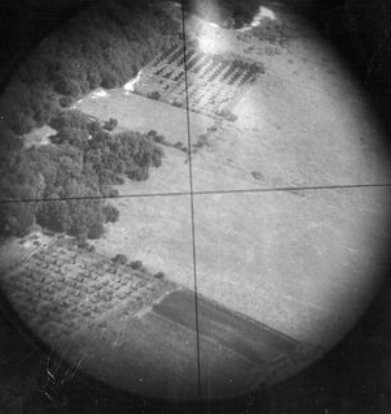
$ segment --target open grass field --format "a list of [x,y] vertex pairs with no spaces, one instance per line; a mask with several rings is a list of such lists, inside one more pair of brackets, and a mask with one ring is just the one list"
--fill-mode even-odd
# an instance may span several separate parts
[[[387,197],[383,190],[347,189],[327,192],[291,190],[280,194],[195,195],[195,222],[198,277],[202,294],[267,324],[299,340],[321,343],[333,343],[354,318],[362,303],[361,290],[353,286],[371,286],[374,269],[371,265],[372,249],[386,236],[381,230]],[[285,44],[258,40],[255,35],[224,29],[214,29],[223,41],[220,52],[227,54],[253,47],[254,53],[245,55],[257,61],[256,47],[278,47],[279,53],[263,54],[266,71],[242,96],[232,111],[239,117],[235,122],[221,121],[208,137],[207,144],[192,155],[192,178],[195,191],[252,190],[262,188],[380,183],[390,179],[378,140],[381,133],[371,116],[363,117],[366,106],[359,90],[335,55],[312,33],[300,34],[293,21],[290,31],[295,35]],[[185,197],[115,201],[121,212],[120,222],[109,227],[107,233],[95,246],[107,255],[118,251],[133,251],[155,270],[165,270],[169,278],[191,289],[193,272],[190,233],[190,200]],[[161,169],[155,170],[151,182],[155,191],[171,183],[173,193],[178,188],[173,182],[188,178],[186,168],[175,171]],[[191,140],[195,142],[197,133],[210,127],[209,118],[190,112]],[[154,100],[145,100],[146,104],[167,111],[165,116],[160,112],[161,119],[168,119],[173,110],[178,117],[181,110]],[[166,163],[183,162],[183,154],[167,153]],[[353,310],[336,312],[334,304],[342,301]],[[96,101],[87,104],[91,113],[102,104]],[[144,98],[131,93],[126,99],[137,102]],[[138,191],[142,188],[150,190],[148,182],[140,183]],[[177,123],[166,124],[175,133]],[[116,118],[116,112],[107,108],[107,113]],[[140,111],[138,115],[148,120],[148,114]]]
[[[390,172],[380,141],[382,132],[369,111],[362,93],[336,54],[321,42],[315,33],[291,39],[285,47],[278,46],[281,53],[268,55],[260,51],[266,71],[253,87],[248,89],[231,110],[239,117],[233,124],[225,123],[216,135],[215,151],[194,155],[194,186],[197,191],[212,190],[250,189],[262,187],[273,187],[333,184],[355,184],[389,182]],[[251,41],[237,41],[227,41],[233,50],[244,51],[244,44],[253,44],[252,57],[257,58],[256,48],[268,42]]]
[[[166,103],[152,100],[140,95],[134,94],[127,95],[123,89],[111,90],[106,96],[99,98],[93,95],[88,96],[80,101],[76,107],[87,114],[92,115],[102,120],[113,117],[119,121],[118,131],[130,129],[145,133],[153,129],[164,136],[168,144],[163,147],[165,156],[161,167],[157,170],[152,170],[150,178],[145,182],[131,182],[127,179],[125,184],[117,188],[122,195],[137,194],[179,192],[189,192],[189,169],[187,152],[173,146],[180,142],[187,151],[189,141],[187,117],[185,111],[181,108],[177,108]],[[206,133],[208,129],[216,124],[215,120],[201,114],[194,114],[190,127],[190,133],[196,143],[198,137]]]
[[262,322],[303,342],[310,342],[325,346],[334,343],[354,319],[370,297],[376,284],[377,259],[387,242],[387,230],[383,225],[387,212],[386,207],[390,197],[385,197],[381,189],[364,190],[331,190],[324,194],[310,193],[231,194],[195,197],[195,225],[197,257],[197,276],[199,292],[231,308]]
[[159,103],[139,95],[126,95],[123,89],[110,90],[104,97],[97,97],[92,94],[82,99],[77,103],[76,107],[85,113],[90,114],[101,119],[105,119],[109,116],[114,116],[118,121],[120,129],[125,129],[137,130],[141,132],[147,132],[152,129],[154,129],[165,135],[166,139],[170,142],[174,143],[178,141],[185,143],[187,142],[187,128],[186,115],[183,111],[163,103]]
[[163,196],[159,197],[133,198],[116,199],[111,201],[120,211],[120,219],[116,224],[108,224],[106,234],[100,239],[93,242],[97,250],[108,257],[112,257],[116,254],[122,253],[137,260],[142,260],[152,272],[164,271],[168,277],[190,288],[193,288],[193,261],[191,227],[190,196]]
[[[326,193],[293,191],[289,192],[258,194],[197,195],[194,200],[198,287],[201,294],[231,309],[238,311],[289,335],[298,340],[319,344],[332,343],[349,324],[371,295],[377,263],[376,257],[388,235],[382,221],[386,216],[389,199],[381,189],[352,189],[348,190],[330,190]],[[168,278],[188,288],[193,289],[193,268],[190,214],[190,201],[188,197],[176,196],[140,199],[124,199],[116,201],[121,217],[118,223],[110,226],[105,236],[95,243],[96,249],[111,257],[117,252],[128,253],[141,260],[154,271],[164,270]]]

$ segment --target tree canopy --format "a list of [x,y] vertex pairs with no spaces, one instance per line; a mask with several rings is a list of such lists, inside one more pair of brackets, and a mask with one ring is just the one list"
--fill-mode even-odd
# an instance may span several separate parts
[[123,183],[125,176],[133,180],[147,180],[150,168],[160,166],[163,152],[150,135],[129,131],[116,134],[111,134],[81,112],[69,110],[60,113],[52,121],[52,125],[57,127],[57,133],[51,137],[52,145],[33,147],[14,153],[15,157],[5,157],[1,163],[0,191],[3,199],[19,201],[26,201],[30,208],[22,207],[14,208],[16,204],[1,205],[0,228],[6,234],[19,235],[35,222],[56,232],[64,232],[77,236],[84,233],[87,238],[98,238],[103,232],[104,223],[118,221],[118,210],[105,202],[105,198],[116,194],[114,185]]
[[[124,182],[125,177],[134,180],[144,180],[148,178],[150,168],[160,166],[163,153],[150,136],[130,131],[114,134],[107,131],[116,127],[115,120],[108,120],[105,131],[100,124],[81,112],[69,108],[77,97],[99,87],[110,88],[122,85],[132,77],[161,50],[170,47],[177,42],[180,29],[172,19],[157,7],[148,7],[142,2],[116,2],[102,2],[85,10],[40,43],[36,49],[17,71],[0,99],[0,197],[16,203],[3,203],[0,207],[0,230],[2,234],[20,235],[35,223],[57,232],[64,232],[80,237],[98,238],[102,234],[105,223],[117,221],[119,210],[105,202],[105,197],[115,195],[116,191],[113,186]],[[51,144],[26,148],[22,137],[34,128],[48,124],[57,131],[51,138]]]

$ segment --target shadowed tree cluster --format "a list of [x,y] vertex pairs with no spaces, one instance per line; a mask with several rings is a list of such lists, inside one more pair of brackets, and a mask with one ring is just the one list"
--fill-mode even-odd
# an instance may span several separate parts
[[75,98],[99,87],[112,88],[123,84],[138,73],[140,69],[160,52],[176,43],[178,39],[179,26],[166,14],[157,7],[147,7],[146,2],[131,2],[109,1],[85,10],[42,42],[25,62],[18,69],[0,101],[1,125],[19,135],[28,132],[35,126],[41,126],[49,121],[58,108],[70,106]]
[[3,199],[27,201],[23,203],[2,204],[0,214],[0,229],[2,234],[20,235],[36,222],[42,226],[57,232],[64,232],[79,237],[98,238],[102,235],[105,223],[118,221],[119,210],[112,205],[106,203],[104,198],[118,194],[113,186],[124,182],[125,177],[139,181],[148,179],[150,167],[160,167],[163,152],[149,135],[129,131],[116,134],[112,134],[101,127],[98,123],[79,111],[60,112],[51,122],[51,126],[56,127],[58,133],[50,138],[55,145],[49,145],[34,147],[17,152],[11,152],[12,156],[4,157],[1,161],[2,173],[0,179],[0,191]]
[[[123,183],[125,178],[136,180],[144,180],[148,178],[150,168],[161,166],[162,151],[149,136],[133,132],[110,133],[117,125],[116,119],[109,119],[102,129],[100,124],[84,114],[69,108],[78,97],[98,87],[111,88],[124,84],[163,49],[170,47],[178,41],[179,27],[171,18],[157,7],[150,7],[144,2],[110,1],[88,8],[43,41],[17,71],[0,99],[0,195],[3,200],[29,201],[0,205],[0,231],[2,235],[21,235],[35,223],[57,232],[65,232],[80,238],[97,238],[102,234],[105,223],[117,221],[119,213],[115,207],[106,203],[103,197],[114,196],[118,193],[113,185]],[[24,146],[24,134],[46,124],[57,130],[49,145],[28,148]]]

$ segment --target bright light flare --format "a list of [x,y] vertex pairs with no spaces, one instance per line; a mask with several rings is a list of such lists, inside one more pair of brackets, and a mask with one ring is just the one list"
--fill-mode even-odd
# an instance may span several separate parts
[[255,15],[250,25],[246,26],[241,29],[238,30],[241,31],[246,31],[251,30],[251,28],[257,27],[261,25],[262,21],[263,20],[267,19],[272,20],[277,20],[276,14],[271,10],[265,7],[261,6],[260,7],[258,13]]
[[254,21],[259,21],[265,18],[267,18],[271,20],[276,20],[276,16],[274,12],[271,10],[265,7],[261,6],[257,15],[255,16]]
[[218,49],[218,43],[215,38],[207,35],[202,35],[198,38],[199,44],[199,48],[202,52],[211,54],[215,53]]
[[124,85],[125,94],[126,93],[134,92],[135,88],[135,86],[140,80],[142,71],[140,70],[137,75],[137,76],[133,78]]
[[204,53],[215,54],[224,49],[222,36],[220,32],[220,27],[215,23],[208,22],[204,22],[198,38],[199,49]]
[[108,96],[108,92],[101,88],[99,88],[90,94],[90,96],[92,99],[96,99],[106,97]]

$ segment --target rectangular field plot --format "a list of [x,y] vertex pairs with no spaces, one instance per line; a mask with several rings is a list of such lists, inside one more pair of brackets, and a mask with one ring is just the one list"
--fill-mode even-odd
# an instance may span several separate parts
[[[108,382],[118,388],[127,389],[131,388],[137,393],[158,398],[186,398],[193,399],[197,398],[197,358],[195,325],[192,330],[187,330],[153,312],[148,312],[139,318],[120,319],[115,324],[108,327],[106,340],[98,336],[94,342],[99,346],[91,345],[91,363],[88,367],[89,373],[98,378],[104,376]],[[118,345],[113,348],[113,338],[117,338]]]
[[237,390],[239,385],[248,390],[262,382],[266,383],[275,381],[275,373],[281,373],[281,367],[288,368],[290,364],[295,364],[304,354],[304,345],[278,331],[244,316],[198,295],[197,300],[197,326],[196,322],[195,303],[196,299],[194,293],[189,290],[179,290],[169,295],[160,303],[153,307],[153,313],[176,324],[178,330],[187,330],[194,331],[198,326],[199,342],[199,352],[201,376],[201,384],[203,396],[209,398],[221,398],[231,387]]
[[[186,316],[186,325],[180,323],[173,317],[160,313],[156,308],[140,317],[119,322],[116,330],[121,332],[121,340],[117,351],[112,350],[108,352],[109,347],[97,338],[98,347],[93,349],[91,363],[89,367],[90,373],[97,377],[104,375],[110,382],[120,388],[127,388],[130,384],[139,393],[160,398],[168,398],[198,400],[197,339],[194,301],[184,297],[187,301],[182,308],[178,308],[178,312],[184,312]],[[215,369],[213,373],[208,373],[201,371],[202,398],[228,398],[237,393],[244,393],[253,387],[266,372],[264,368],[243,357],[235,352],[206,337],[202,337],[200,346],[201,352],[201,361],[213,361]],[[110,329],[108,337],[115,337],[115,331]],[[226,376],[226,381],[221,378],[222,373]]]
[[142,70],[140,80],[135,86],[135,92],[153,99],[162,101],[178,107],[187,108],[187,104],[190,110],[198,113],[202,113],[212,116],[220,115],[226,117],[230,104],[237,97],[245,86],[256,81],[263,72],[263,67],[259,64],[239,58],[227,57],[205,53],[197,49],[193,43],[185,50],[181,45],[175,49],[171,49],[159,56]]
[[[231,349],[257,364],[264,364],[272,360],[290,352],[299,344],[289,337],[262,324],[253,321],[207,300],[197,295],[199,335],[218,342],[222,345]],[[154,306],[154,311],[161,315],[171,319],[180,324],[191,328],[194,324],[194,312],[191,302],[195,307],[195,297],[193,293],[189,291],[175,291],[161,303]]]
[[129,265],[121,264],[94,253],[79,249],[67,242],[54,239],[51,244],[36,251],[19,265],[1,275],[1,286],[19,315],[36,334],[53,345],[60,343],[79,331],[94,330],[106,325],[111,316],[120,317],[134,317],[138,312],[154,303],[158,298],[173,289],[173,285],[153,277],[141,269],[135,270]]

